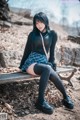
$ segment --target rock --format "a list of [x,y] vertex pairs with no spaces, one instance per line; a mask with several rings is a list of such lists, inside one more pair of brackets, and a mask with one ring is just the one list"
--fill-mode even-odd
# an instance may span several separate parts
[[25,110],[25,114],[29,114],[29,111],[27,110]]
[[75,50],[74,48],[75,58],[73,64],[76,66],[80,66],[80,48],[76,48]]
[[11,27],[12,25],[10,22],[6,21],[4,21],[0,20],[0,25],[7,27]]
[[12,14],[17,14],[26,18],[30,18],[31,19],[32,18],[31,14],[31,10],[30,9],[26,9],[20,8],[10,7],[10,11],[14,13]]
[[80,66],[80,46],[78,47],[73,48],[75,47],[72,48],[67,46],[63,46],[63,45],[59,47],[56,49],[56,56],[57,62],[62,64],[71,65]]
[[74,90],[80,90],[80,84],[78,80],[74,77],[75,78],[71,78],[71,82],[73,86]]
[[75,36],[77,37],[73,36],[68,36],[68,38],[67,39],[72,41],[73,42],[80,44],[80,36]]

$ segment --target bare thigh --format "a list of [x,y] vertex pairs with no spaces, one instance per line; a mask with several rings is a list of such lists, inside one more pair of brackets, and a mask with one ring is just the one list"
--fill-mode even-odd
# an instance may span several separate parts
[[39,76],[38,75],[34,73],[34,65],[37,63],[34,63],[30,65],[26,71],[28,73],[35,76]]

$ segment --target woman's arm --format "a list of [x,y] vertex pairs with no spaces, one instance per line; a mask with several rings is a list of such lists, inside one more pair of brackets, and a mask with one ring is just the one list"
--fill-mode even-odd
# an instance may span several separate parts
[[54,68],[56,70],[55,57],[54,55],[55,51],[55,47],[57,40],[57,33],[53,31],[51,31],[52,39],[52,41],[50,49],[50,53],[49,62],[51,62],[53,66],[53,70]]
[[32,42],[31,41],[31,32],[28,37],[26,45],[24,51],[23,55],[19,68],[21,69],[22,66],[27,58],[31,52],[32,47],[31,46]]

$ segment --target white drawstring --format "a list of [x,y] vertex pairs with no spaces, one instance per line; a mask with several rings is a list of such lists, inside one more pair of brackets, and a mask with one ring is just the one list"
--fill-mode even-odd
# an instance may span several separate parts
[[45,47],[43,37],[41,33],[40,34],[41,38],[44,51],[47,58],[48,60],[48,54]]

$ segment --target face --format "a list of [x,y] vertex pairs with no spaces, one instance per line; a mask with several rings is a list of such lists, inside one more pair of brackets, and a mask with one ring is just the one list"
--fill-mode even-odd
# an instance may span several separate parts
[[38,30],[42,32],[44,29],[45,31],[45,24],[44,23],[40,21],[36,21],[36,26]]

